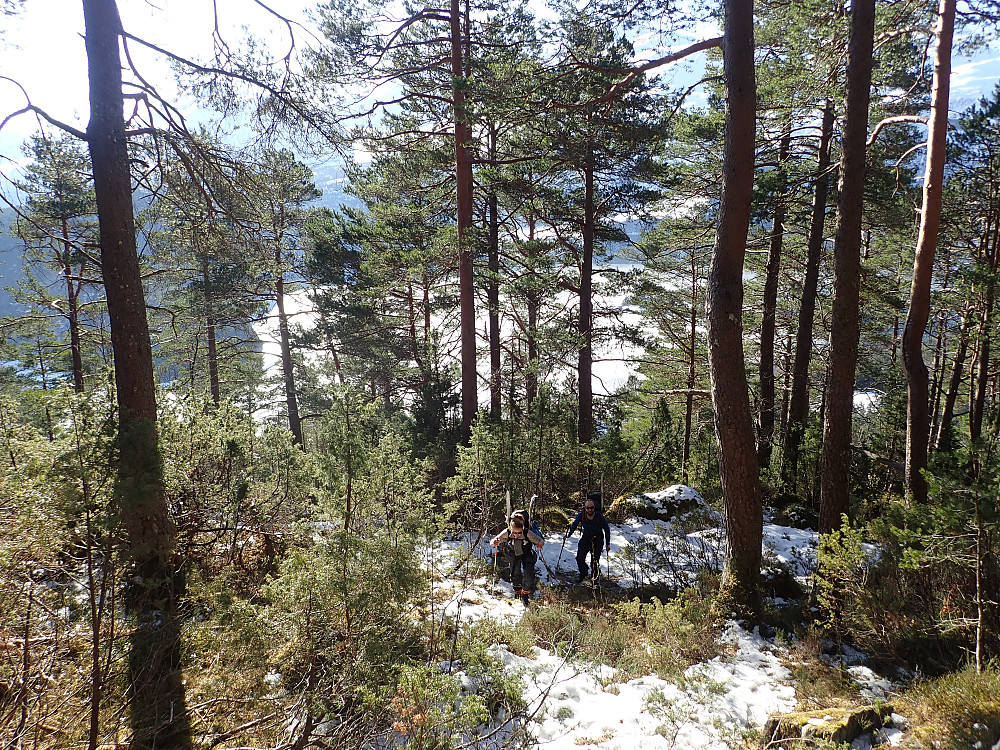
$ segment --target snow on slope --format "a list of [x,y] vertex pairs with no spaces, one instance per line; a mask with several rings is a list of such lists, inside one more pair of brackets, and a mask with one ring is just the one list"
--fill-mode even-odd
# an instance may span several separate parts
[[600,665],[584,670],[538,648],[531,658],[516,657],[500,645],[496,651],[505,664],[521,674],[529,707],[538,709],[536,725],[531,731],[539,745],[554,750],[565,750],[591,744],[607,750],[691,748],[718,750],[738,746],[742,730],[761,727],[771,711],[791,711],[795,705],[794,689],[788,682],[789,672],[782,664],[775,646],[732,622],[720,635],[720,642],[734,652],[688,668],[680,685],[649,676],[620,682],[612,668]]
[[[690,667],[676,684],[650,675],[634,679],[619,677],[614,668],[567,659],[537,647],[528,658],[512,654],[503,643],[494,645],[495,656],[520,676],[525,688],[524,696],[536,721],[527,729],[541,747],[559,750],[588,746],[614,750],[686,748],[712,750],[740,747],[740,734],[748,729],[760,729],[770,713],[794,710],[795,695],[788,670],[782,664],[784,649],[730,622],[719,637],[721,656]],[[514,622],[525,612],[522,604],[512,597],[510,584],[495,577],[492,572],[464,578],[455,577],[455,568],[468,551],[470,540],[447,542],[435,548],[424,564],[437,571],[437,593],[444,597],[445,614],[467,622],[487,617]],[[664,539],[677,539],[664,533],[671,522],[638,520],[612,526],[611,551],[606,560],[613,579],[624,588],[639,582],[629,574],[630,567],[623,559],[630,550],[646,542],[676,556],[677,568],[694,565],[696,560],[721,559],[721,536],[716,528],[681,534],[675,548],[664,547]],[[766,544],[773,556],[788,563],[796,574],[806,574],[815,546],[815,533],[769,524],[765,530]],[[575,573],[575,540],[570,541],[559,558],[562,533],[548,533],[544,550],[549,567]],[[537,567],[541,586],[560,585],[540,561]],[[489,562],[491,551],[484,540],[473,552]]]

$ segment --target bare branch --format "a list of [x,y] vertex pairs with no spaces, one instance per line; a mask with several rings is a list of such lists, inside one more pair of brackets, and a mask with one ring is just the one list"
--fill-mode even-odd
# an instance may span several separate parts
[[637,67],[629,68],[610,68],[581,61],[576,61],[579,66],[592,71],[618,75],[626,75],[629,82],[639,75],[648,71],[677,61],[693,54],[709,49],[722,46],[722,37],[717,37],[694,43],[685,48],[656,59],[647,62]]
[[180,64],[197,73],[208,75],[216,75],[225,78],[242,82],[266,92],[291,107],[299,117],[320,132],[332,145],[337,145],[316,113],[302,106],[288,95],[286,91],[276,87],[257,77],[209,65],[200,64],[170,51],[160,46],[129,33],[122,31],[122,38],[131,40]]
[[52,125],[84,141],[87,141],[87,136],[85,132],[78,129],[53,117],[40,108],[32,104],[29,95],[22,85],[16,80],[7,76],[0,76],[0,80],[4,80],[10,82],[20,89],[27,103],[25,107],[9,114],[0,122],[0,131],[10,121],[16,117],[30,112],[43,119]]
[[876,125],[866,143],[866,147],[871,147],[874,143],[881,130],[889,125],[901,123],[919,123],[926,124],[928,120],[927,116],[909,115],[903,115],[885,118]]

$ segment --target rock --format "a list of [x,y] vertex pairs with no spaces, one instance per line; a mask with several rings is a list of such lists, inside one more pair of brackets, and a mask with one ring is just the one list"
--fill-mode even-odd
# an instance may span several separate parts
[[[835,708],[813,711],[770,716],[764,727],[764,741],[762,747],[782,747],[780,740],[820,739],[836,743],[850,743],[861,734],[871,732],[886,725],[892,712],[892,707],[887,705],[877,707],[849,708]],[[790,743],[789,747],[798,746],[798,743]]]
[[708,511],[707,504],[698,491],[693,488],[683,485],[673,485],[661,491],[637,495],[634,499],[648,513],[644,513],[661,520],[669,520],[696,510]]

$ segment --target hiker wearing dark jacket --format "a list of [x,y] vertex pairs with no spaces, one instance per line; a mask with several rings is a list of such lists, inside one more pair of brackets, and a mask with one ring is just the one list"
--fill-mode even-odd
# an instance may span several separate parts
[[489,544],[494,547],[504,543],[505,558],[510,566],[511,580],[515,595],[525,600],[530,596],[535,584],[535,565],[538,558],[532,546],[541,549],[545,541],[529,529],[525,528],[523,519],[516,514],[511,520],[510,526],[492,539]]
[[578,513],[565,537],[570,537],[579,525],[582,529],[582,537],[579,543],[576,558],[578,564],[579,574],[578,582],[583,582],[588,575],[587,554],[591,556],[590,574],[592,578],[597,578],[599,574],[599,564],[602,546],[610,553],[610,527],[605,517],[597,508],[597,502],[600,498],[599,493],[590,493],[584,505],[584,510]]

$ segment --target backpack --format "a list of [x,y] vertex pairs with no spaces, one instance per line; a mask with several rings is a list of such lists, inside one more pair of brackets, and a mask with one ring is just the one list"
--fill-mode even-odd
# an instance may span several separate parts
[[542,537],[539,520],[537,518],[529,519],[529,512],[523,509],[513,510],[508,519],[508,528],[511,529],[513,525],[513,518],[520,517],[526,530],[532,532],[541,538]]

